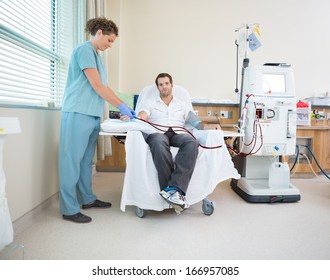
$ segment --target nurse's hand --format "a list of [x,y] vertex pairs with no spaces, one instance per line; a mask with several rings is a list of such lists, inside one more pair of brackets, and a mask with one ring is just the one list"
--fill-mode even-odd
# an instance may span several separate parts
[[126,116],[130,118],[131,119],[133,119],[136,115],[136,113],[130,108],[126,105],[127,104],[122,103],[117,107],[119,109],[121,116],[121,117]]

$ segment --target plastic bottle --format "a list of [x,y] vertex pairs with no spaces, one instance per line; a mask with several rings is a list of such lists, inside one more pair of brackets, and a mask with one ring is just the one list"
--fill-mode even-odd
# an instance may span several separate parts
[[290,182],[290,170],[288,165],[285,161],[284,163],[278,162],[273,162],[269,168],[269,188],[275,188],[273,189],[284,188],[289,188]]

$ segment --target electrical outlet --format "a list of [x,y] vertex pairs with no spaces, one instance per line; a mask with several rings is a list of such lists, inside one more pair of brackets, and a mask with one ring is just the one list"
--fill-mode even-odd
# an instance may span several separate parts
[[212,116],[212,111],[210,110],[208,111],[207,112],[207,116],[210,116],[208,117]]
[[231,111],[220,111],[220,116],[221,118],[225,118],[229,119],[233,118],[233,112]]
[[228,118],[229,114],[228,115],[228,111],[220,111],[220,117],[223,118]]

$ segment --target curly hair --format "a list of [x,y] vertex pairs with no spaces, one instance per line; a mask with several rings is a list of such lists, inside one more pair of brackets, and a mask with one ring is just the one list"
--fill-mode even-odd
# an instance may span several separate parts
[[114,34],[118,37],[118,28],[116,24],[111,20],[106,19],[108,18],[102,17],[97,17],[99,18],[94,18],[87,21],[85,31],[90,33],[93,37],[95,35],[97,31],[101,29],[103,33],[107,35]]

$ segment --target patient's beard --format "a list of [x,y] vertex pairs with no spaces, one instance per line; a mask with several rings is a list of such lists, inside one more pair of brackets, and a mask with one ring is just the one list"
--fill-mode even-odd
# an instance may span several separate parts
[[172,90],[170,89],[167,91],[165,91],[165,90],[161,92],[160,90],[160,93],[161,97],[166,98],[172,95]]

